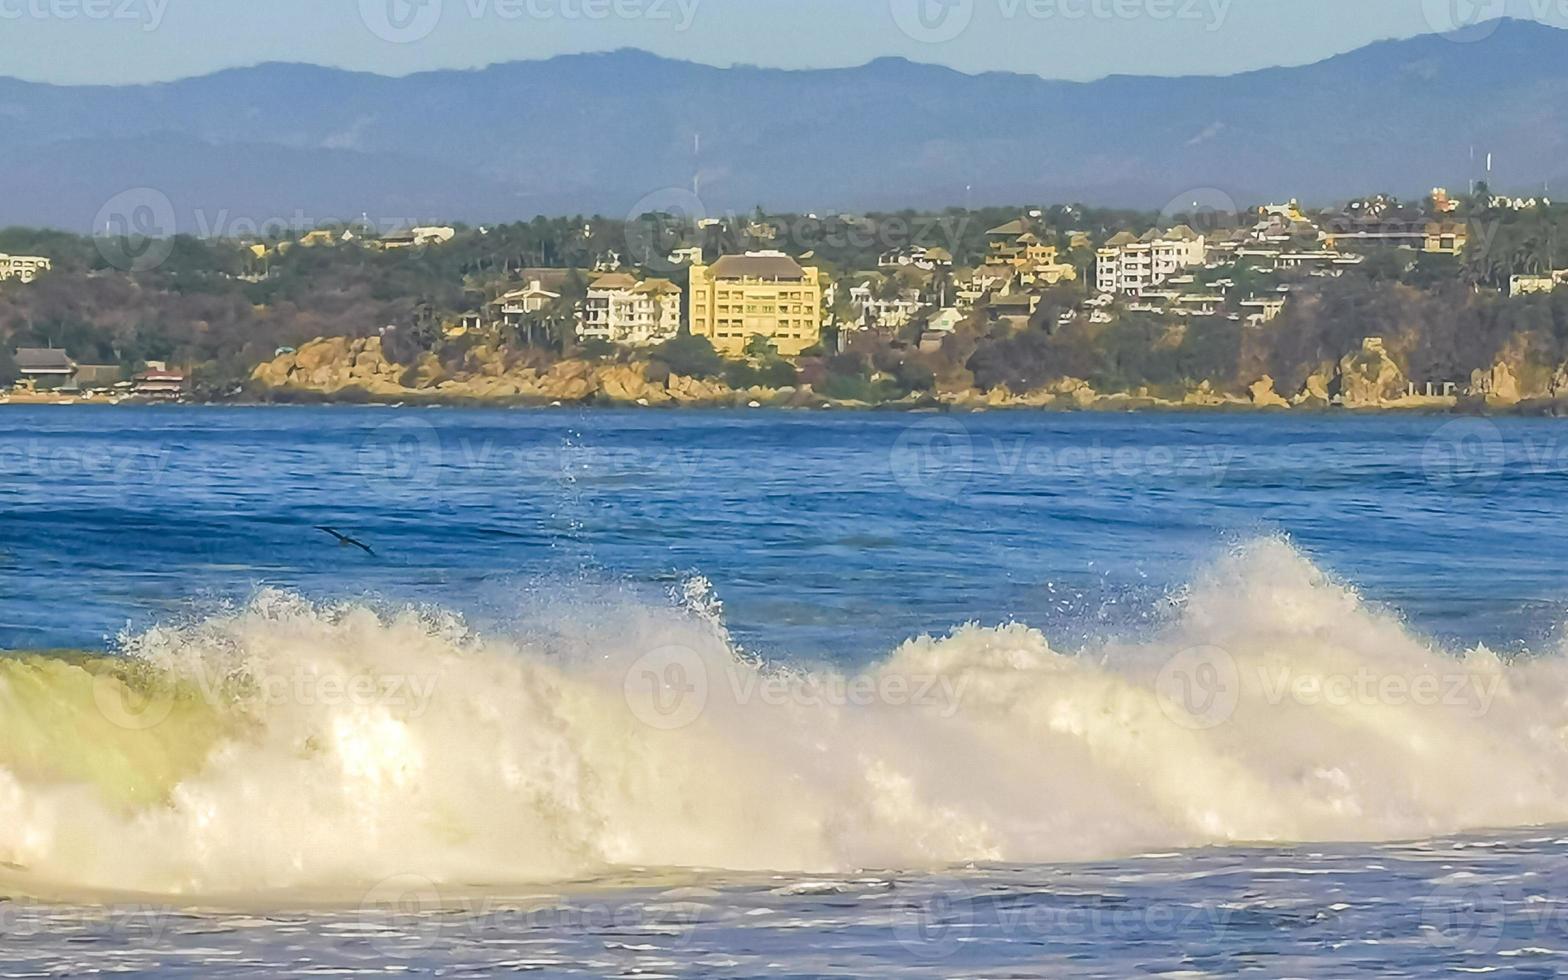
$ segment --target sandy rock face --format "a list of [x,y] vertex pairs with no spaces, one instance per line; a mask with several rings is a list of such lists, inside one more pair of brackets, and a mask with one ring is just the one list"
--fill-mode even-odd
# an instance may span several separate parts
[[1203,381],[1195,388],[1186,393],[1182,403],[1187,406],[1204,407],[1215,407],[1226,404],[1228,399],[1222,395],[1213,391],[1212,384],[1207,381]]
[[1518,403],[1524,397],[1519,381],[1508,363],[1500,360],[1489,370],[1478,369],[1471,374],[1471,392],[1484,396],[1489,405],[1500,406],[1510,406]]
[[349,339],[342,337],[313,340],[300,348],[294,358],[296,368],[307,373],[327,366],[335,362],[343,360],[349,346]]
[[1273,377],[1265,375],[1249,387],[1248,392],[1252,405],[1261,408],[1286,408],[1291,404],[1277,392]]
[[295,367],[295,355],[286,353],[271,361],[263,362],[256,367],[252,374],[252,379],[260,384],[270,388],[280,388],[287,385],[291,373]]
[[433,387],[446,377],[446,372],[439,359],[433,354],[427,352],[420,355],[415,364],[415,388],[422,388]]
[[1545,394],[1549,398],[1568,397],[1568,362],[1557,367],[1548,381]]
[[1099,396],[1093,387],[1083,380],[1071,377],[1067,377],[1048,386],[1047,390],[1056,397],[1056,401],[1066,400],[1081,408],[1085,408],[1093,405]]
[[706,380],[672,374],[667,383],[667,394],[674,401],[681,404],[710,404],[727,401],[733,394],[728,387]]
[[286,353],[258,365],[252,372],[252,380],[265,388],[307,390],[330,394],[346,388],[360,388],[377,395],[389,395],[405,390],[395,382],[402,372],[402,367],[385,360],[379,337],[354,339],[339,337],[311,341],[292,354]]
[[601,394],[614,401],[631,403],[642,402],[653,404],[668,402],[671,398],[663,385],[649,382],[646,376],[646,366],[639,364],[612,364],[601,367],[597,373],[598,387]]
[[1337,378],[1340,400],[1345,407],[1354,408],[1377,407],[1398,399],[1405,394],[1407,383],[1403,372],[1388,354],[1379,338],[1366,338],[1360,351],[1346,356],[1339,361]]
[[1329,391],[1330,379],[1329,375],[1323,371],[1317,371],[1307,377],[1300,392],[1291,399],[1291,404],[1295,406],[1319,404],[1324,405],[1329,403],[1331,396]]

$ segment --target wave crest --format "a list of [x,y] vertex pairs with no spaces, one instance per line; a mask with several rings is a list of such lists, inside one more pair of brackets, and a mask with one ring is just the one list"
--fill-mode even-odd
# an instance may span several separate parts
[[481,636],[447,613],[313,604],[277,591],[200,622],[125,638],[121,657],[90,660],[31,658],[0,662],[0,857],[21,887],[103,889],[193,895],[354,886],[412,873],[437,882],[501,884],[570,878],[623,866],[819,871],[1102,858],[1149,849],[1241,842],[1387,839],[1568,820],[1568,674],[1559,655],[1503,660],[1484,649],[1449,655],[1327,577],[1281,540],[1263,540],[1226,557],[1185,591],[1158,637],[1061,652],[1027,625],[962,626],[944,638],[918,637],[858,674],[805,665],[763,665],[734,647],[706,583],[692,583],[680,605],[624,605],[564,617],[539,635]]

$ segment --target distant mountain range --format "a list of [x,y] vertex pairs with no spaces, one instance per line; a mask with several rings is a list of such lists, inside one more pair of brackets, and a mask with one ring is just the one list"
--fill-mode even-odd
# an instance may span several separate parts
[[1438,35],[1384,42],[1309,66],[1218,77],[1112,77],[1087,84],[1000,73],[976,75],[891,58],[848,69],[795,71],[700,66],[630,50],[395,78],[294,64],[269,64],[168,83],[119,87],[63,87],[0,78],[0,224],[39,224],[79,230],[125,215],[129,188],[150,187],[168,198],[182,231],[232,232],[261,221],[342,219],[499,221],[578,212],[623,216],[639,203],[686,207],[694,179],[707,214],[763,207],[815,211],[1069,201],[1157,208],[1184,197],[1243,203],[1292,196],[1320,203],[1378,190],[1415,195],[1438,183],[1462,187],[1494,153],[1500,188],[1521,192],[1568,173],[1568,33],[1533,22],[1509,21],[1484,41],[1461,43]]

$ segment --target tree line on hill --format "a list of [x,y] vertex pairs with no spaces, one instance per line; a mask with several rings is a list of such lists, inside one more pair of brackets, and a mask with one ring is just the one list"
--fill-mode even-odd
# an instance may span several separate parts
[[[47,255],[55,268],[32,283],[0,282],[0,384],[14,379],[13,347],[63,347],[79,362],[136,366],[155,359],[187,366],[209,393],[241,386],[257,363],[316,337],[369,336],[389,325],[388,356],[410,365],[426,351],[456,358],[473,339],[449,339],[442,328],[521,282],[525,269],[572,268],[559,303],[501,341],[534,357],[627,355],[573,344],[570,309],[586,290],[594,265],[612,254],[684,286],[685,271],[663,259],[671,247],[701,245],[709,255],[757,247],[805,248],[831,281],[876,265],[879,254],[906,245],[942,246],[962,266],[984,256],[986,230],[1018,214],[1014,208],[820,219],[798,215],[759,215],[692,231],[689,222],[655,214],[625,222],[596,217],[544,218],[461,233],[446,245],[393,251],[354,245],[286,247],[299,233],[277,234],[258,243],[181,236],[158,243],[111,242],[53,231],[13,228],[0,231],[0,253]],[[1411,379],[1462,380],[1506,355],[1554,366],[1568,360],[1568,291],[1508,299],[1509,278],[1556,269],[1560,244],[1568,247],[1568,208],[1498,209],[1482,206],[1468,214],[1472,245],[1461,259],[1388,250],[1335,278],[1284,277],[1293,291],[1282,315],[1258,329],[1219,316],[1174,323],[1144,313],[1123,313],[1104,324],[1060,317],[1082,302],[1094,256],[1072,247],[1065,229],[1082,229],[1099,242],[1117,229],[1153,226],[1158,214],[1050,208],[1040,221],[1061,231],[1062,254],[1083,267],[1079,283],[1046,290],[1027,326],[989,319],[983,306],[934,350],[919,346],[920,321],[897,333],[858,332],[843,347],[831,335],[814,355],[789,364],[758,348],[745,360],[725,362],[698,338],[682,337],[652,355],[675,372],[745,384],[812,383],[831,395],[874,402],[943,387],[1033,389],[1064,378],[1081,378],[1102,392],[1176,389],[1206,381],[1219,390],[1240,391],[1265,373],[1286,393],[1372,336],[1383,336]],[[154,246],[158,260],[144,267],[123,257],[146,254]]]

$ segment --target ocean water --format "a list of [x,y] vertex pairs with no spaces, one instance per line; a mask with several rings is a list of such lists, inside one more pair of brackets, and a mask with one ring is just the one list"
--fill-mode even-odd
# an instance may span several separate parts
[[1563,663],[1568,445],[1559,422],[1511,419],[1244,415],[947,415],[175,407],[7,409],[0,415],[0,889],[0,975],[557,974],[636,976],[1222,976],[1555,975],[1568,964],[1568,667]]

